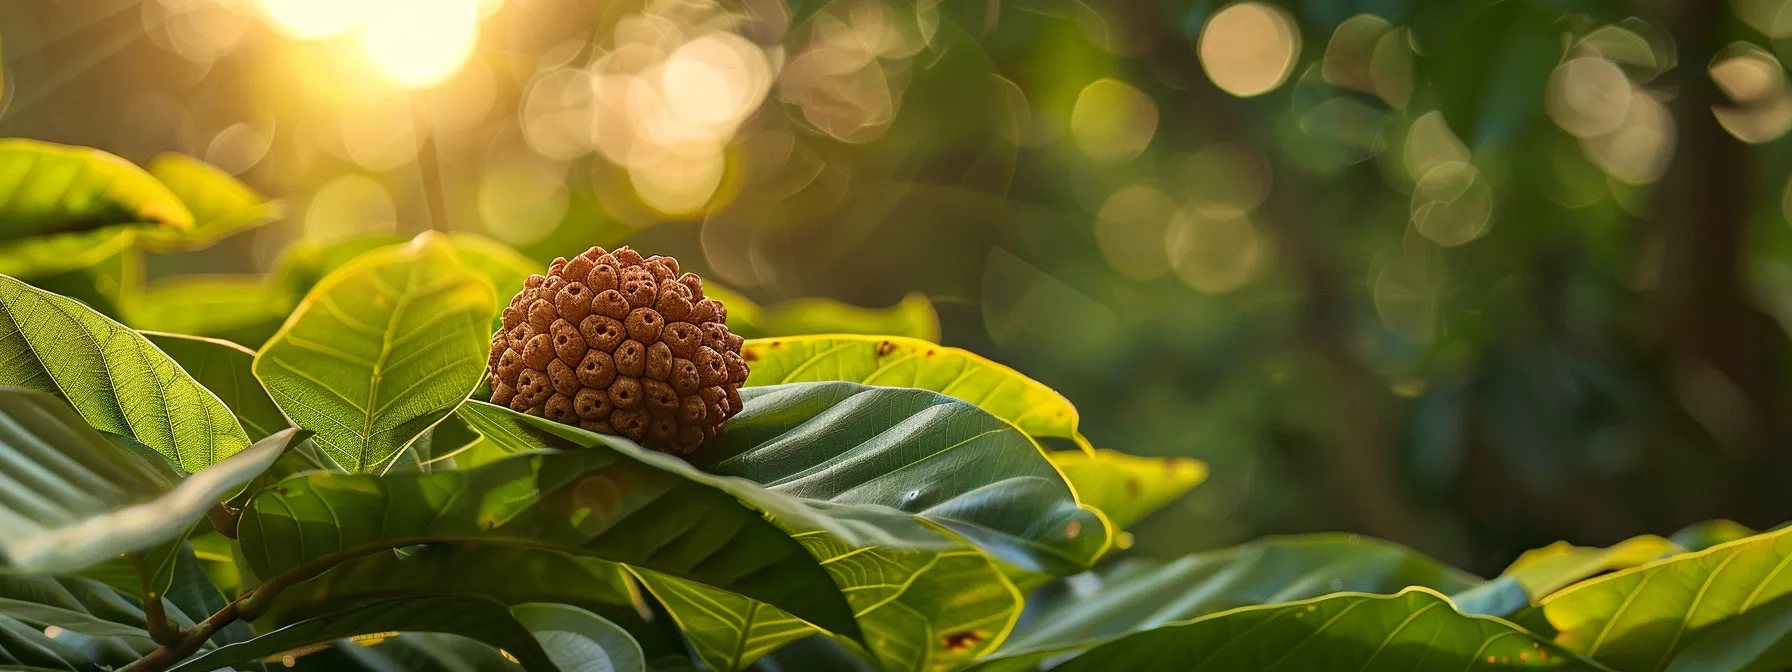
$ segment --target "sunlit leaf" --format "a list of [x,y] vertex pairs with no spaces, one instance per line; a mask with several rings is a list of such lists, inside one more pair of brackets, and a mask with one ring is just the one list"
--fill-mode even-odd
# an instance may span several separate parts
[[54,233],[24,238],[0,241],[0,274],[23,278],[35,278],[89,267],[129,249],[140,234],[139,227],[132,225],[111,225],[93,229]]
[[456,260],[451,247],[439,237],[426,234],[410,244],[369,254],[333,272],[313,288],[280,330],[257,354],[253,370],[280,408],[300,426],[317,432],[316,443],[339,464],[353,472],[383,472],[413,439],[451,412],[476,387],[485,373],[490,316],[495,310],[495,297],[489,285]]
[[630,564],[722,587],[785,607],[811,621],[854,630],[845,600],[835,591],[813,589],[830,584],[824,569],[797,544],[755,511],[713,486],[688,477],[666,462],[626,454],[599,444],[584,450],[522,454],[469,470],[392,472],[384,476],[317,473],[289,478],[257,494],[244,512],[238,531],[246,562],[258,577],[271,578],[311,562],[342,562],[379,551],[433,542],[535,547]]
[[1600,669],[1500,619],[1460,614],[1446,598],[1428,588],[1413,587],[1392,595],[1341,593],[1303,601],[1241,608],[1125,636],[1097,647],[1053,669],[1060,672],[1127,670],[1131,672],[1183,671],[1193,669],[1238,670],[1396,670],[1421,672],[1519,669],[1594,670]]
[[[271,274],[270,285],[294,297],[302,296],[326,275],[366,253],[404,243],[403,239],[390,236],[364,236],[327,243],[301,241],[289,247],[277,262]],[[445,238],[454,251],[456,258],[466,267],[484,276],[492,285],[500,298],[506,301],[520,289],[527,276],[544,272],[546,267],[491,239],[467,233],[449,233]]]
[[870,336],[842,336],[828,335],[749,340],[743,346],[743,355],[752,367],[747,386],[817,381],[847,381],[873,385],[920,388],[963,399],[1016,426],[1031,436],[1070,439],[1090,451],[1094,450],[1077,430],[1078,413],[1069,401],[1055,391],[1007,367],[967,351],[910,338]]
[[252,440],[259,440],[292,425],[254,376],[251,370],[255,352],[237,344],[221,340],[167,333],[142,332],[148,340],[177,363],[197,381],[218,397],[231,411]]
[[73,571],[179,538],[213,505],[271,465],[298,433],[296,429],[280,432],[223,461],[184,478],[155,453],[109,439],[87,427],[63,402],[43,393],[0,387],[0,413],[7,421],[0,428],[0,464],[6,465],[0,484],[0,563],[21,572]]
[[1207,475],[1207,465],[1197,460],[1181,457],[1144,457],[1104,449],[1091,453],[1076,451],[1052,451],[1047,455],[1074,488],[1080,501],[1103,512],[1114,527],[1124,529],[1173,501],[1204,481]]
[[147,172],[124,160],[99,150],[15,138],[0,140],[0,239],[21,238],[52,233],[96,229],[112,225],[135,224],[180,231],[194,228],[194,216],[174,193]]
[[192,473],[234,454],[249,444],[247,436],[223,403],[139,334],[71,299],[41,291],[9,277],[0,278],[0,383],[62,395],[95,429],[132,437],[157,451],[183,470]]
[[1673,534],[1670,539],[1673,543],[1689,552],[1701,551],[1716,545],[1733,541],[1758,534],[1758,532],[1748,527],[1727,519],[1717,519],[1691,525]]
[[760,306],[747,298],[717,284],[705,282],[705,296],[722,302],[728,310],[727,323],[731,331],[745,338],[755,338],[823,334],[885,334],[937,342],[939,335],[938,314],[926,296],[918,293],[910,294],[897,304],[887,308],[866,308],[828,299],[809,298],[791,300],[768,306]]
[[291,309],[291,304],[283,293],[274,292],[259,276],[231,275],[187,275],[163,279],[147,287],[137,299],[125,305],[124,321],[141,330],[207,336],[217,336],[284,318]]
[[194,220],[191,230],[150,230],[143,233],[142,241],[148,248],[158,251],[169,251],[207,247],[226,237],[277,219],[283,214],[283,204],[265,198],[226,172],[185,154],[163,153],[152,159],[146,168],[149,174],[168,188],[189,210]]
[[1501,574],[1518,582],[1535,601],[1579,581],[1604,572],[1637,566],[1680,551],[1680,547],[1669,540],[1653,535],[1640,535],[1606,548],[1576,546],[1560,541],[1547,546],[1525,552]]
[[1792,562],[1792,531],[1763,534],[1715,546],[1701,552],[1684,554],[1578,583],[1542,599],[1540,606],[1550,625],[1560,633],[1555,640],[1565,647],[1619,670],[1660,670],[1705,629],[1792,593],[1792,572],[1785,571]]
[[467,597],[437,597],[388,600],[369,604],[339,614],[300,622],[242,643],[223,646],[170,668],[175,671],[200,672],[252,661],[293,649],[357,635],[413,631],[448,633],[474,638],[508,652],[525,670],[550,672],[585,669],[582,665],[608,662],[617,672],[644,671],[640,650],[626,633],[596,615],[560,605],[520,605],[511,609],[490,600]]
[[1048,585],[1028,597],[1028,609],[1013,635],[999,650],[976,665],[979,670],[1029,670],[1041,660],[1129,634],[1236,608],[1312,598],[1340,591],[1388,593],[1410,586],[1421,586],[1450,594],[1473,587],[1481,580],[1405,548],[1385,542],[1348,535],[1324,534],[1292,537],[1274,537],[1233,548],[1190,555],[1169,562],[1132,558]]

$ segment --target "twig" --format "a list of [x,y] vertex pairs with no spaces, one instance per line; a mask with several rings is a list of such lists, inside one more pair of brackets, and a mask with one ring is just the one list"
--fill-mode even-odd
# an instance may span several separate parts
[[244,605],[251,601],[255,592],[251,591],[226,606],[191,629],[181,633],[179,640],[172,644],[165,644],[125,668],[125,672],[161,672],[197,652],[211,636],[224,627],[239,620],[244,620]]
[[417,158],[422,189],[425,196],[425,206],[432,231],[448,232],[447,214],[443,190],[442,175],[437,144],[434,134],[435,129],[428,107],[427,93],[423,91],[413,92],[412,103],[414,133],[419,135],[419,146]]

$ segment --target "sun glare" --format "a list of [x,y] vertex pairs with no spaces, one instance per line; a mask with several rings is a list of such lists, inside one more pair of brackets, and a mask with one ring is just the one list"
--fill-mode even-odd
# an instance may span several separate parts
[[479,21],[494,12],[500,3],[492,0],[256,0],[263,16],[278,30],[297,39],[319,39],[357,31],[368,62],[402,88],[423,89],[438,85],[460,71],[472,56],[477,39]]

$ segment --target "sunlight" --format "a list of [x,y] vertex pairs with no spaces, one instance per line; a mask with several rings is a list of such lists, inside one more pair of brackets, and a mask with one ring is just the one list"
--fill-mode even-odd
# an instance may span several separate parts
[[472,56],[478,35],[478,22],[493,13],[502,3],[497,0],[255,0],[260,12],[276,30],[299,40],[324,39],[358,30],[361,44],[369,63],[403,89],[424,89],[440,84],[460,71]]

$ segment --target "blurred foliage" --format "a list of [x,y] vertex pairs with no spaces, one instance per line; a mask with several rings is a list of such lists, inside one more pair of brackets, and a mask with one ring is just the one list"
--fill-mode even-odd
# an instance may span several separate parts
[[[1090,443],[1140,455],[1197,457],[1212,467],[1208,484],[1140,526],[1138,554],[1167,557],[1275,532],[1342,530],[1376,534],[1488,575],[1523,550],[1566,538],[1579,552],[1717,517],[1762,530],[1792,516],[1787,328],[1792,326],[1792,230],[1787,221],[1792,90],[1781,62],[1792,45],[1786,0],[1243,0],[1009,0],[991,3],[873,0],[466,0],[465,25],[396,50],[383,3],[296,3],[283,0],[99,0],[0,5],[0,134],[102,148],[128,160],[102,164],[144,195],[92,202],[96,225],[25,256],[7,231],[0,257],[44,264],[34,282],[138,326],[263,343],[303,292],[343,260],[431,228],[520,248],[528,260],[486,260],[517,272],[598,244],[672,254],[714,286],[736,290],[729,319],[744,334],[891,333],[967,348],[1029,373],[1078,405]],[[8,163],[18,144],[0,149],[0,179],[43,179]],[[222,186],[194,196],[191,179]]]

